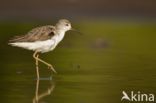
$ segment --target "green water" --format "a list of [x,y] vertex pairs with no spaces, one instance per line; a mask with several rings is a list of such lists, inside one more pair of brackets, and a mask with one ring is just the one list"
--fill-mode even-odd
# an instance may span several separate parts
[[[39,103],[121,103],[122,92],[123,90],[128,92],[133,91],[140,91],[144,93],[156,93],[156,38],[156,23],[148,22],[132,22],[128,21],[126,22],[104,21],[96,21],[92,22],[88,21],[83,21],[75,23],[74,27],[80,31],[84,33],[84,35],[78,35],[73,32],[68,32],[64,39],[57,47],[54,51],[40,55],[41,58],[53,64],[54,67],[58,74],[52,74],[50,70],[46,66],[42,64],[39,65],[41,79],[39,82],[38,96],[44,94],[48,89],[52,88],[50,94],[45,96],[39,100]],[[1,23],[0,37],[0,56],[1,58],[0,63],[1,67],[0,78],[0,93],[1,103],[32,103],[36,90],[36,75],[35,62],[32,57],[33,52],[29,51],[19,48],[8,46],[7,43],[8,39],[15,35],[24,33],[34,27],[39,25],[36,23]]]

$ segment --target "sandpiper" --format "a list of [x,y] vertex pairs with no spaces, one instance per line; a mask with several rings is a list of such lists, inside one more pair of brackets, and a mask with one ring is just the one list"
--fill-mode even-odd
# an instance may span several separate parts
[[39,53],[43,53],[51,51],[55,49],[55,48],[58,44],[64,37],[66,31],[70,30],[74,30],[76,29],[72,29],[70,21],[69,21],[66,19],[62,19],[58,21],[55,26],[49,25],[38,27],[33,29],[26,34],[24,34],[26,35],[16,36],[10,40],[9,41],[9,45],[10,45],[23,48],[25,49],[34,51],[33,57],[36,61],[37,73],[37,78],[39,79],[38,62],[38,61],[43,63],[48,66],[48,68],[52,70],[55,73],[57,73],[51,64],[48,63],[39,58]]

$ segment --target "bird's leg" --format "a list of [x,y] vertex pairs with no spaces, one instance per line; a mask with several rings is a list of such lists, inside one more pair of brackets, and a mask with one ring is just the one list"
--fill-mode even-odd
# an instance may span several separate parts
[[[39,81],[39,72],[38,63],[38,59],[37,59],[36,60],[36,66],[37,78]],[[37,54],[36,57],[37,58],[39,57],[39,54]]]
[[39,79],[39,72],[38,63],[38,59],[37,59],[39,55],[37,53],[39,52],[35,51],[35,54],[34,52],[33,56],[36,62],[35,65],[36,63],[36,67],[37,79]]
[[39,52],[35,51],[35,53],[33,55],[34,58],[48,66],[50,70],[51,69],[54,73],[57,73],[51,64],[48,63],[39,58],[36,57],[36,54]]
[[39,58],[37,58],[38,60],[48,66],[50,70],[51,69],[54,73],[57,73],[51,64],[48,63]]

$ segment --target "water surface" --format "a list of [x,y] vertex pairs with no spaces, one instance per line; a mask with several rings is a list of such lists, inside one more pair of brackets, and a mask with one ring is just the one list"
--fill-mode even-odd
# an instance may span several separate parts
[[[8,23],[1,23],[2,30],[0,31],[1,39],[0,49],[1,48],[0,54],[1,58],[0,63],[1,67],[0,78],[1,78],[0,83],[0,97],[2,103],[33,103],[33,99],[36,98],[36,89],[38,92],[38,97],[44,96],[37,102],[42,103],[121,103],[122,91],[124,90],[129,92],[133,90],[134,91],[139,91],[147,93],[155,93],[156,89],[155,85],[156,85],[156,40],[156,23],[140,22],[136,23],[132,22],[107,22],[105,21],[89,22],[84,22],[76,23],[75,27],[85,34],[81,36],[73,32],[68,32],[64,39],[58,46],[54,51],[40,55],[41,58],[51,63],[52,63],[58,74],[52,74],[50,70],[46,66],[42,64],[39,65],[41,80],[37,82],[36,77],[35,62],[32,57],[33,52],[18,48],[7,46],[7,40],[12,36],[26,32],[36,25],[32,24]],[[38,90],[35,88],[38,87]],[[6,28],[10,28],[9,30]]]

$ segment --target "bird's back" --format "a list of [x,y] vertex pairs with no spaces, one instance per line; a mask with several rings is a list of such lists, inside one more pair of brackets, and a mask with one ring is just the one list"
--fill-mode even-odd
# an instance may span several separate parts
[[39,41],[43,41],[49,39],[53,36],[54,36],[54,31],[55,27],[51,25],[46,25],[48,26],[43,26],[35,28],[30,31],[26,34],[25,35],[17,36],[14,37],[10,40],[9,41],[10,43],[19,42],[30,42]]

